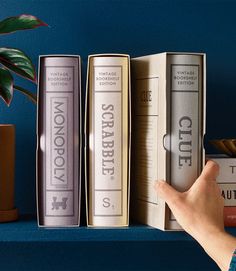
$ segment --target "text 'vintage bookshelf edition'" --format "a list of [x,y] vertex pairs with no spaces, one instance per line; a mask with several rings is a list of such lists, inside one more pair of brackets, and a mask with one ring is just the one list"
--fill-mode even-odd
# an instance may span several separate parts
[[40,56],[39,61],[38,109],[37,124],[37,194],[38,222],[39,226],[75,226],[79,225],[80,213],[80,197],[81,159],[80,155],[81,141],[81,118],[80,105],[81,99],[80,74],[81,68],[79,56],[61,55],[51,55],[47,56]]
[[132,104],[133,112],[132,121],[133,125],[132,154],[132,177],[131,208],[132,216],[137,220],[141,222],[163,230],[176,230],[181,228],[167,206],[165,202],[157,197],[153,187],[155,180],[165,180],[175,188],[180,191],[186,191],[198,177],[204,164],[204,159],[203,138],[205,131],[205,54],[191,53],[162,53],[132,59]]
[[86,188],[87,210],[87,222],[89,226],[127,226],[129,223],[129,186],[130,164],[130,130],[131,126],[130,119],[130,59],[128,55],[108,54],[90,55],[88,61],[87,85],[86,100],[85,125],[86,132],[85,149],[86,156],[85,160],[86,164]]

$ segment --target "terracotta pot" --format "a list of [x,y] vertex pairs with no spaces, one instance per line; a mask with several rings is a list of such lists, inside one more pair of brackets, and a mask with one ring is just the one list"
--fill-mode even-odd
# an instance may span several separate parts
[[15,168],[14,170],[15,164],[15,126],[8,124],[2,124],[0,127],[0,222],[4,222],[13,221],[18,218],[18,212],[14,205],[14,174]]

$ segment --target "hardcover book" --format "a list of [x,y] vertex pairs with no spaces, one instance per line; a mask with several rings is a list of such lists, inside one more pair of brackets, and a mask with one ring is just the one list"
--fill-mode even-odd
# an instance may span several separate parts
[[91,55],[88,59],[87,87],[86,102],[86,119],[85,123],[86,135],[86,185],[87,207],[87,222],[89,226],[115,226],[127,226],[129,222],[129,187],[130,165],[130,84],[130,60],[128,55],[104,54],[100,55]]
[[81,117],[80,110],[81,106],[80,89],[80,56],[56,55],[50,55],[48,56],[40,56],[39,61],[38,107],[37,122],[37,199],[38,221],[39,226],[75,226],[79,225],[80,213],[80,169],[81,153],[80,149],[81,143]]
[[209,156],[209,158],[217,163],[220,167],[219,176],[217,177],[217,181],[221,189],[221,193],[225,201],[224,214],[224,220],[225,226],[236,226],[236,158],[232,158],[224,156]]
[[162,53],[132,59],[132,81],[133,133],[132,175],[131,192],[131,210],[135,219],[141,222],[163,230],[179,230],[181,228],[163,200],[158,198],[153,187],[155,180],[161,179],[166,181],[179,191],[186,191],[193,183],[200,174],[204,160],[203,137],[205,130],[205,55],[192,53]]

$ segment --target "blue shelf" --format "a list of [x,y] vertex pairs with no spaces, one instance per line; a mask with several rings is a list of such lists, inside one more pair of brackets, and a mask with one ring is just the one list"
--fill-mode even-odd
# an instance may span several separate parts
[[89,228],[84,226],[80,227],[66,228],[38,228],[35,217],[31,216],[22,216],[17,222],[7,223],[0,224],[0,242],[47,242],[60,241],[79,242],[90,241],[95,242],[118,241],[192,241],[193,239],[184,232],[163,232],[154,228],[142,225],[131,225],[130,227],[118,228]]
[[[130,227],[120,228],[89,228],[84,226],[73,228],[60,228],[56,229],[48,228],[38,228],[36,218],[28,215],[29,216],[22,216],[17,222],[0,224],[0,242],[59,242],[94,242],[121,241],[155,242],[162,241],[160,242],[177,241],[194,241],[189,235],[184,232],[165,232],[143,225],[131,225]],[[227,229],[232,234],[236,234],[236,229]]]
[[[134,225],[124,228],[88,228],[84,226],[76,228],[62,228],[56,229],[38,228],[35,216],[26,215],[21,217],[17,222],[0,224],[0,254],[1,270],[22,270],[22,266],[27,270],[41,271],[42,270],[65,270],[76,271],[81,270],[85,271],[98,270],[108,271],[133,270],[140,271],[147,270],[154,271],[158,270],[163,271],[176,270],[187,271],[192,270],[197,271],[218,270],[215,264],[205,253],[195,240],[184,232],[163,232],[154,228],[142,225]],[[236,233],[236,229],[228,229],[232,233]],[[196,262],[196,257],[202,260]],[[171,261],[168,259],[171,252]],[[194,261],[194,269],[191,268]]]

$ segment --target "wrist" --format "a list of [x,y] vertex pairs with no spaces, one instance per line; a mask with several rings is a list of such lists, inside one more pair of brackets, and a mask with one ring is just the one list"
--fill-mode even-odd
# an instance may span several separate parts
[[236,248],[236,239],[227,233],[224,229],[217,228],[213,229],[213,228],[210,230],[205,230],[203,235],[201,236],[199,235],[196,239],[206,252],[217,264],[220,268],[220,269],[224,271],[228,271],[233,254]]
[[196,234],[196,238],[195,238],[205,250],[213,243],[217,244],[221,242],[220,241],[225,239],[228,234],[226,232],[224,228],[223,229],[219,228],[210,227],[206,229],[201,231],[200,233],[200,231]]
[[206,226],[208,227],[203,227],[194,231],[193,237],[205,248],[209,243],[209,240],[214,240],[214,242],[224,238],[228,235],[225,230],[226,229],[212,226]]

